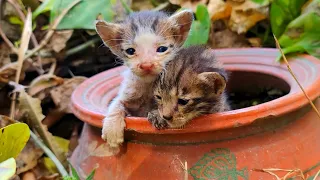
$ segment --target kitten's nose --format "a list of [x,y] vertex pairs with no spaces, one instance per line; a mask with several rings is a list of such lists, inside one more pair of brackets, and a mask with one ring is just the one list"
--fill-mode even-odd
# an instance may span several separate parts
[[173,117],[171,116],[163,116],[164,119],[170,121],[168,120],[172,120]]
[[139,64],[139,68],[146,71],[150,71],[154,68],[154,64],[150,63],[142,63],[144,64]]

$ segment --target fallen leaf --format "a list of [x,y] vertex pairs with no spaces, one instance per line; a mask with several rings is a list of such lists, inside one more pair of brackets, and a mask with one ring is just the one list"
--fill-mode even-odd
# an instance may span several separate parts
[[46,46],[47,49],[51,49],[55,52],[57,53],[59,52],[66,47],[66,44],[68,40],[69,40],[73,33],[73,30],[65,30],[61,31],[55,31],[52,37],[49,42]]
[[[268,17],[269,9],[269,4],[270,4],[269,0],[264,0],[264,2],[262,3],[256,3],[251,0],[248,0],[243,3],[232,3],[232,10],[229,22],[228,24],[231,30],[237,32],[238,34],[242,34],[245,33],[258,22],[267,18]],[[230,0],[227,2],[231,2]]]
[[0,43],[0,67],[2,67],[7,64],[11,63],[10,56],[11,50],[6,43]]
[[90,156],[94,156],[98,157],[111,156],[118,153],[119,152],[119,148],[111,148],[105,143],[103,143],[98,146],[98,142],[96,141],[92,141],[88,144],[87,149],[90,154],[88,155]]
[[85,77],[77,76],[70,79],[66,80],[65,80],[63,84],[51,90],[50,93],[53,100],[53,101],[60,110],[68,113],[72,113],[70,106],[71,99],[70,101],[70,99],[73,92],[75,88],[85,80],[88,79]]
[[12,157],[15,159],[25,146],[27,142],[30,137],[30,130],[27,124],[23,123],[16,123],[9,125],[0,129],[0,162],[1,162],[8,159]]
[[207,4],[208,0],[169,0],[170,3],[181,6],[181,7],[191,9],[195,12],[196,10],[198,5],[202,4],[203,5]]
[[51,74],[46,74],[39,76],[32,81],[29,86],[28,93],[29,94],[34,97],[35,96],[41,100],[48,96],[51,89],[59,85],[63,84],[64,81],[63,78],[61,78],[55,75]]
[[208,4],[208,11],[210,15],[212,21],[215,21],[221,19],[229,18],[231,14],[232,9],[232,5],[228,2],[226,2],[222,0],[210,0]]
[[252,37],[254,38],[248,38],[248,42],[250,43],[252,47],[262,47],[262,40],[261,39],[257,37]]
[[5,180],[9,179],[15,175],[16,169],[16,163],[14,158],[10,158],[0,163],[0,177]]
[[19,109],[29,123],[31,127],[35,128],[35,129],[40,136],[41,138],[48,147],[48,148],[52,150],[59,160],[64,163],[66,159],[66,158],[62,152],[61,149],[59,149],[57,144],[52,135],[47,129],[48,128],[41,123],[45,116],[42,113],[41,102],[38,98],[33,98],[24,91],[20,91],[19,100]]
[[17,170],[16,174],[19,174],[30,170],[34,168],[38,163],[38,159],[42,156],[44,152],[43,153],[42,149],[35,145],[34,141],[31,139],[29,139],[29,140],[25,147],[17,157],[16,159],[17,165]]
[[247,38],[243,35],[239,35],[235,32],[234,32],[229,29],[223,29],[225,30],[216,31],[211,33],[210,38],[210,43],[209,43],[212,48],[237,48],[250,47],[249,42],[248,44]]
[[[12,63],[7,64],[0,68],[0,82],[4,83],[8,83],[10,81],[15,81],[15,78],[18,67],[18,63],[16,62]],[[25,77],[25,70],[31,66],[31,62],[27,61],[24,61],[23,63],[22,70],[21,72],[19,81],[22,81]]]

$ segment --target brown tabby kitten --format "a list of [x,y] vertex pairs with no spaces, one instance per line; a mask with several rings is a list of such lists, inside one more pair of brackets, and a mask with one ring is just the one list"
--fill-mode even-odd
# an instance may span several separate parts
[[230,110],[225,93],[225,89],[227,81],[227,74],[221,63],[216,60],[212,50],[203,46],[190,46],[192,47],[181,49],[177,54],[175,60],[168,63],[166,67],[157,80],[154,87],[154,97],[158,106],[158,109],[153,111],[148,114],[148,119],[157,129],[168,128],[181,128],[190,120],[203,114],[206,114]]
[[128,68],[123,74],[124,78],[117,96],[112,102],[109,107],[106,116],[103,121],[102,138],[107,141],[109,147],[118,147],[123,141],[123,134],[125,126],[124,119],[126,115],[142,116],[146,116],[151,107],[152,96],[152,86],[156,78],[163,69],[166,63],[173,59],[176,53],[184,43],[188,35],[193,19],[193,13],[187,10],[183,10],[170,16],[163,12],[147,11],[136,12],[129,15],[123,22],[115,23],[111,23],[103,21],[97,21],[96,26],[96,30],[104,42],[106,46],[110,48],[112,52],[120,58]]

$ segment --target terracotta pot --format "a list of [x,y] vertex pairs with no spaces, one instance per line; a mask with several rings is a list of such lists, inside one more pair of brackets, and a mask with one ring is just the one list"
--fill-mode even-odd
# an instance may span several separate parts
[[[275,62],[275,58],[278,53],[276,49],[227,49],[215,51],[216,55],[224,63],[227,70],[232,72],[231,79],[228,85],[228,91],[234,92],[239,91],[251,92],[260,87],[275,87],[289,92],[288,94],[272,101],[251,107],[203,116],[194,120],[183,129],[158,131],[151,126],[145,118],[136,117],[126,118],[125,142],[117,155],[105,145],[104,140],[100,139],[103,115],[107,108],[108,103],[112,100],[118,91],[118,87],[122,79],[119,74],[125,69],[120,67],[98,74],[81,84],[74,92],[72,98],[72,105],[74,114],[85,123],[79,144],[72,156],[71,162],[82,175],[88,174],[94,167],[98,167],[96,172],[95,179],[103,179],[118,180],[135,179],[139,180],[146,179],[186,179],[186,175],[190,179],[260,179],[266,180],[275,179],[272,175],[254,170],[267,168],[300,169],[309,177],[314,176],[320,168],[320,120],[312,109],[299,87],[287,70],[286,65]],[[317,106],[320,107],[320,101],[318,100],[320,83],[320,64],[317,59],[307,55],[302,55],[290,60],[291,67],[307,93]]]

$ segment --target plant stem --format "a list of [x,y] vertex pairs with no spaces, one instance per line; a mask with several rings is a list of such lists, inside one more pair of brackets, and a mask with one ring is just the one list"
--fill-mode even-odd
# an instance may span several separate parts
[[69,6],[63,10],[61,14],[57,17],[51,26],[48,32],[44,38],[40,43],[39,46],[38,46],[33,49],[32,49],[30,53],[26,55],[25,59],[29,58],[30,57],[44,47],[49,41],[54,33],[55,30],[61,21],[64,17],[69,11],[70,10],[76,5],[82,1],[80,0],[74,0]]
[[277,48],[279,49],[284,60],[287,66],[288,70],[295,80],[304,94],[307,99],[319,118],[320,118],[320,113],[317,109],[313,102],[312,102],[310,98],[306,93],[304,89],[300,83],[297,79],[290,66],[285,56],[277,39],[275,35],[273,34],[276,44]]
[[67,56],[65,57],[70,56],[79,52],[87,48],[92,45],[93,45],[100,40],[100,37],[96,37],[80,45],[75,47],[68,50],[65,55]]
[[32,138],[33,138],[36,143],[45,153],[55,164],[58,170],[62,176],[67,176],[69,175],[67,171],[62,164],[53,153],[49,148],[45,145],[44,144],[31,130],[30,133],[30,134]]

